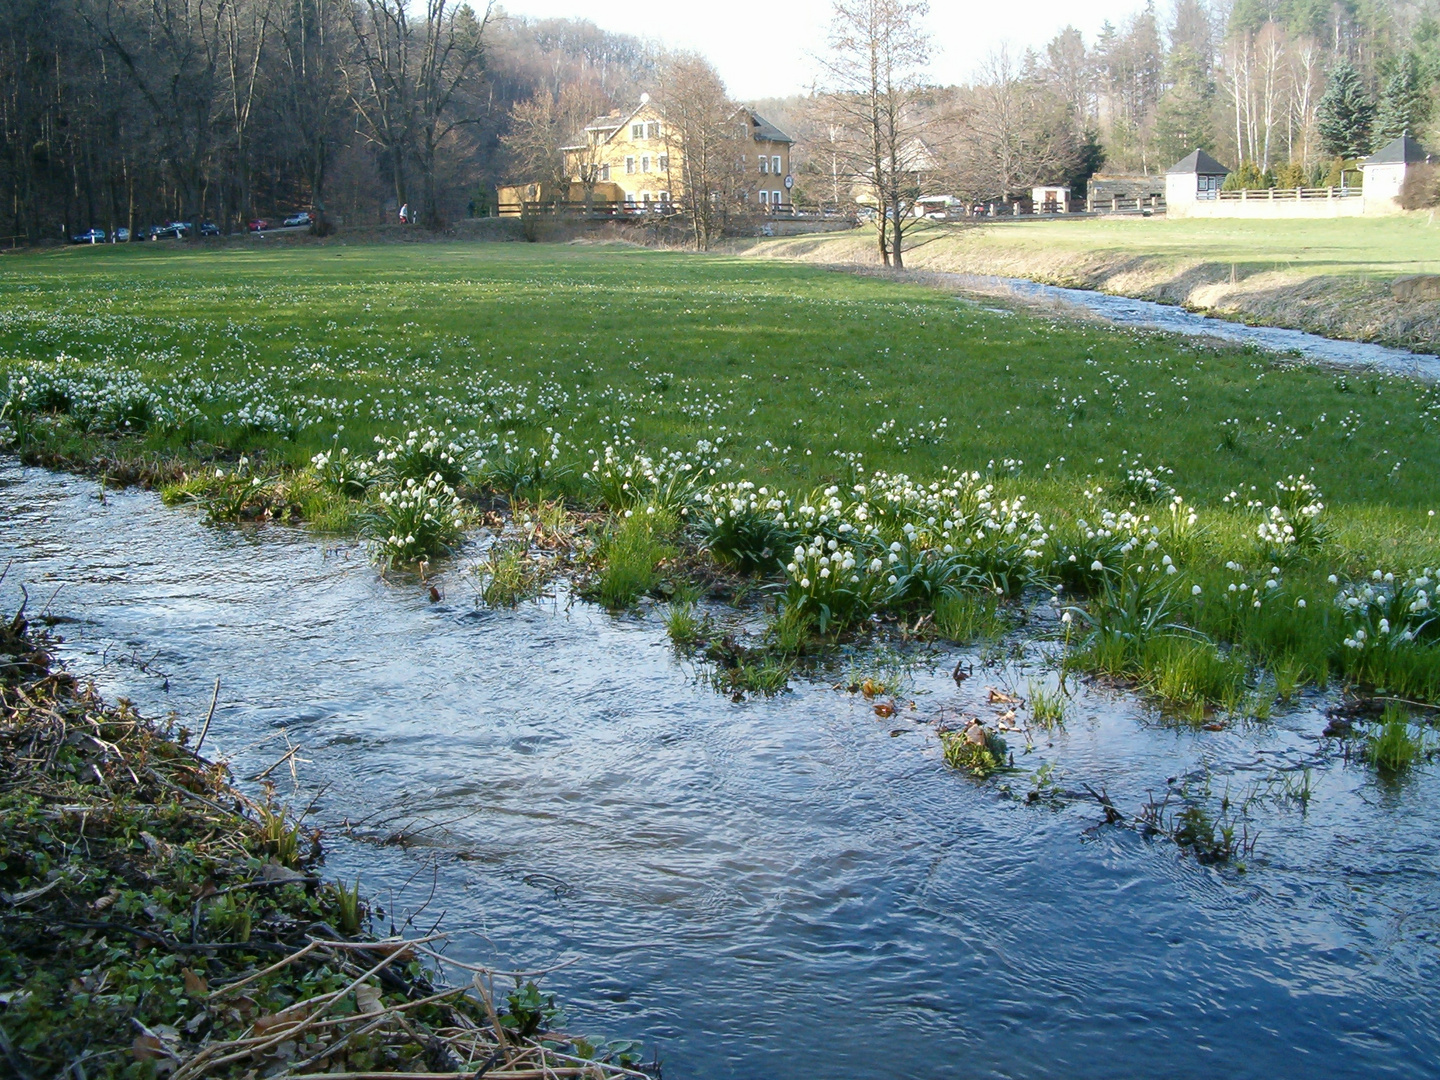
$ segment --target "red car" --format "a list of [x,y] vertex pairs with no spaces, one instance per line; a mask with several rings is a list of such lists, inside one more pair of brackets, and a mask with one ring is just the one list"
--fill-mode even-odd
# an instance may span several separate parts
[[263,219],[257,219],[249,222],[248,227],[249,231],[254,232],[259,232],[270,228],[269,222]]

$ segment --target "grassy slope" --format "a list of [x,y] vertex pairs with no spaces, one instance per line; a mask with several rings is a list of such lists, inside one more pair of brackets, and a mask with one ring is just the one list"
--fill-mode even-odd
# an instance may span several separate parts
[[[1433,348],[1440,346],[1440,303],[1394,302],[1388,282],[1405,274],[1440,272],[1440,228],[1425,214],[1380,218],[1257,221],[1142,218],[1006,221],[976,226],[928,223],[916,229],[906,263],[916,268],[1016,276],[1186,304],[1267,323],[1317,331],[1335,336]],[[855,233],[776,239],[749,246],[750,254],[823,261],[875,261],[869,229]]]

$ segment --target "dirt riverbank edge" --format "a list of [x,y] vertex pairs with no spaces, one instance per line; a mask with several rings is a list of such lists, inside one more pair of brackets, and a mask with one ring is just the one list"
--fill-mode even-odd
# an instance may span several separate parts
[[[1072,252],[1007,249],[990,239],[977,244],[961,230],[938,238],[926,233],[905,255],[906,271],[1018,278],[1049,285],[1098,291],[1180,306],[1199,313],[1249,324],[1300,330],[1335,339],[1369,342],[1429,353],[1440,353],[1440,300],[1398,300],[1392,295],[1390,278],[1349,275],[1314,275],[1235,264],[1113,251]],[[836,269],[879,271],[872,232],[866,231],[737,242],[728,247],[732,254],[826,265]]]
[[27,619],[23,609],[0,620],[0,1076],[75,1080],[329,1075],[530,1078],[565,1076],[643,1078],[658,1071],[635,1069],[640,1045],[563,1036],[549,1029],[560,1019],[553,998],[536,990],[536,973],[498,973],[445,958],[443,933],[374,936],[360,886],[321,879],[321,836],[273,802],[268,786],[259,801],[233,786],[226,766],[200,756],[208,718],[193,729],[143,718],[126,699],[108,703],[55,659],[60,640]]

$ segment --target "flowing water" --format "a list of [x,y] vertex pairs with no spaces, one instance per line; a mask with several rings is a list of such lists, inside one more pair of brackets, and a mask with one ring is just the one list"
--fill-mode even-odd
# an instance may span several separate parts
[[1295,354],[1308,361],[1417,378],[1429,382],[1440,382],[1440,357],[1377,344],[1328,338],[1302,331],[1268,326],[1252,326],[1200,314],[1181,307],[1091,290],[1060,287],[1022,279],[966,274],[923,272],[928,278],[939,278],[968,291],[1008,295],[1027,301],[1081,310],[1112,324],[1190,336],[1208,337],[1235,344],[1250,345],[1272,352]]
[[[8,610],[25,584],[35,610],[79,619],[62,625],[71,666],[156,715],[173,709],[196,726],[219,676],[222,690],[206,750],[228,754],[239,777],[251,776],[300,743],[297,791],[285,763],[270,775],[327,831],[328,875],[359,876],[392,918],[449,929],[457,958],[529,966],[579,958],[545,982],[569,1008],[572,1030],[647,1039],[671,1078],[1130,1077],[1433,1077],[1440,1066],[1440,1016],[1434,1006],[1440,939],[1440,788],[1433,767],[1387,785],[1322,738],[1324,700],[1304,700],[1263,723],[1213,733],[1168,727],[1131,696],[1081,687],[1064,733],[1043,737],[1007,780],[980,784],[943,766],[930,722],[965,710],[991,716],[986,688],[1047,677],[1020,658],[985,667],[957,687],[950,653],[915,674],[914,707],[881,721],[866,701],[817,679],[775,699],[737,703],[713,693],[669,647],[656,612],[615,617],[562,597],[503,612],[479,609],[457,571],[440,580],[446,599],[433,604],[417,585],[382,581],[360,548],[277,527],[211,527],[143,492],[101,493],[93,482],[20,467],[0,462],[0,564],[14,560],[0,593]],[[1105,790],[1128,816],[1168,787],[1211,805],[1248,799],[1259,840],[1243,871],[1203,865],[1166,839],[1108,825],[1090,798],[1026,804],[1030,774],[1044,761],[1057,763],[1061,788]],[[1309,806],[1282,793],[1311,771]]]

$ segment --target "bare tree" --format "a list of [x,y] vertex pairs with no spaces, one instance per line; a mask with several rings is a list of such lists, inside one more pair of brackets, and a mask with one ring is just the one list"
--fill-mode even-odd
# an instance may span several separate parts
[[1055,182],[1067,177],[1076,165],[1080,140],[1072,107],[1039,77],[1028,76],[1017,68],[1004,46],[985,59],[976,83],[967,97],[955,143],[961,148],[956,168],[959,187],[983,198],[1010,199],[1040,182]]
[[351,117],[347,93],[346,61],[352,45],[345,17],[348,0],[284,0],[287,6],[279,22],[280,51],[278,111],[282,117],[286,136],[296,150],[307,177],[315,231],[322,233],[329,231],[325,184],[336,147],[344,143],[344,129]]
[[220,103],[223,25],[229,0],[97,0],[96,6],[83,8],[85,20],[107,48],[118,58],[153,113],[164,156],[180,198],[182,215],[193,222],[202,216],[208,164],[214,149],[218,107]]
[[406,164],[413,161],[421,175],[423,194],[421,221],[432,229],[440,224],[435,180],[436,154],[442,142],[456,127],[474,119],[453,115],[449,108],[463,85],[481,67],[483,31],[491,13],[489,5],[481,18],[467,5],[455,4],[450,0],[425,0],[423,19],[413,19],[405,0],[366,0],[351,7],[351,22],[359,54],[362,83],[352,91],[352,100],[365,126],[365,134],[383,153],[392,172],[396,202],[407,203]]
[[923,122],[917,104],[922,88],[922,75],[929,59],[929,38],[921,23],[928,12],[927,0],[835,0],[829,38],[830,52],[822,60],[830,90],[853,138],[848,149],[851,176],[870,190],[877,209],[877,240],[882,264],[903,268],[903,240],[916,199],[922,195],[921,182],[929,151],[921,139]]
[[[678,53],[667,56],[659,67],[656,102],[663,115],[662,133],[670,169],[679,160],[681,202],[697,249],[706,250],[722,233],[736,200],[742,158],[749,132],[748,121],[736,115],[737,109],[712,65],[698,54]],[[672,197],[678,186],[671,182]]]
[[563,200],[568,194],[569,184],[577,173],[584,190],[587,204],[591,201],[600,171],[602,144],[585,131],[587,123],[604,105],[587,84],[565,83],[557,95],[544,85],[528,100],[517,103],[511,111],[509,132],[500,139],[509,154],[516,178],[541,184],[543,199]]
[[260,81],[259,75],[274,7],[274,0],[232,0],[223,12],[221,36],[226,86],[226,109],[231,129],[231,153],[230,181],[233,197],[222,211],[222,218],[229,222],[248,214],[252,209],[250,202],[251,155],[249,137]]

